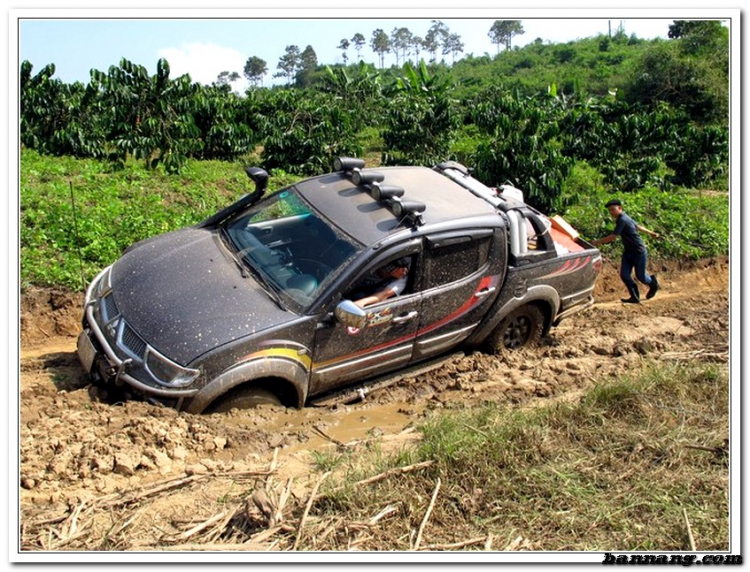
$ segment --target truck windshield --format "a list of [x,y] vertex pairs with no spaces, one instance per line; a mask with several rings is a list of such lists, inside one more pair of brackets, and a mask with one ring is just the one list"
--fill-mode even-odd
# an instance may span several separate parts
[[222,225],[222,233],[228,240],[240,262],[261,275],[261,282],[275,291],[284,302],[289,302],[298,309],[304,309],[312,302],[323,287],[336,277],[361,248],[349,238],[342,234],[309,207],[293,189],[287,189],[273,195],[247,210],[232,218]]

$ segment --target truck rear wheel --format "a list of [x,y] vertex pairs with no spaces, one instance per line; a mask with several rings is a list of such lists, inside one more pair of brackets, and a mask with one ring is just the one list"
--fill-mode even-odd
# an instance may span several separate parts
[[222,413],[230,411],[232,409],[252,409],[262,405],[268,405],[279,406],[283,405],[279,397],[269,390],[261,387],[249,387],[238,389],[230,392],[226,397],[221,398],[213,405],[208,410],[213,413]]
[[544,322],[544,317],[540,309],[536,305],[528,304],[513,311],[501,321],[488,340],[493,349],[497,351],[514,350],[538,344],[541,338]]

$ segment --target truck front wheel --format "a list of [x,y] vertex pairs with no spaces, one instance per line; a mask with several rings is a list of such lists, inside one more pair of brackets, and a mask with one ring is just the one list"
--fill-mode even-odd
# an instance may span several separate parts
[[537,306],[529,304],[521,307],[513,311],[501,321],[488,340],[492,348],[497,351],[508,350],[514,350],[535,345],[541,340],[544,322],[544,317],[541,311]]
[[220,398],[215,404],[210,406],[209,412],[214,413],[222,413],[230,411],[232,409],[251,409],[263,405],[268,405],[279,406],[283,405],[279,397],[269,390],[261,387],[247,387],[230,391],[226,397]]

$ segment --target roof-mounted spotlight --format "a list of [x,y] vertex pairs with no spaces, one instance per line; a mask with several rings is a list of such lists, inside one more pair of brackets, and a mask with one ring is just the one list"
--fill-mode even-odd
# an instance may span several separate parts
[[352,174],[352,180],[355,185],[363,185],[376,183],[384,181],[384,176],[381,172],[373,171],[363,172],[359,170],[355,170]]
[[424,223],[421,212],[422,213],[426,210],[426,206],[423,202],[409,200],[403,201],[397,199],[393,201],[392,208],[392,212],[397,218],[404,217],[410,218],[416,225],[420,225]]
[[363,159],[348,157],[336,157],[333,162],[333,167],[334,171],[342,171],[349,172],[355,169],[361,169],[365,167],[365,162]]
[[402,187],[391,185],[384,185],[377,182],[372,184],[371,193],[372,198],[378,201],[395,198],[403,196],[405,191]]

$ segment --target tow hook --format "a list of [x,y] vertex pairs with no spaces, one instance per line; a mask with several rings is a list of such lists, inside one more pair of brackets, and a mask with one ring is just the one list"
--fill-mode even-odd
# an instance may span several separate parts
[[132,359],[127,359],[122,362],[116,367],[112,366],[107,369],[106,373],[108,377],[114,376],[114,384],[119,386],[124,383],[120,381],[120,377],[127,367],[132,363]]

